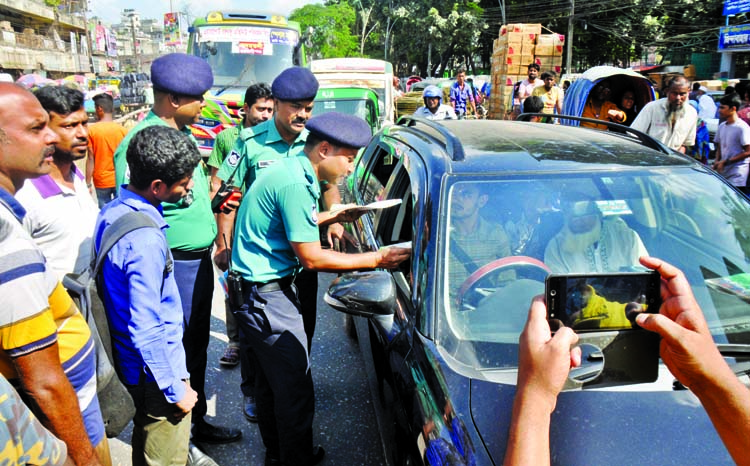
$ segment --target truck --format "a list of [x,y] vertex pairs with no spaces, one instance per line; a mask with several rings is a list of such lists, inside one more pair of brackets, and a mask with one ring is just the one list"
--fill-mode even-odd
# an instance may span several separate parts
[[371,89],[377,94],[380,108],[381,125],[393,123],[394,119],[393,68],[391,63],[381,60],[365,58],[329,58],[331,59],[312,60],[310,68],[320,84],[321,88],[346,87],[362,87]]
[[214,85],[205,95],[206,103],[199,120],[191,129],[204,156],[210,154],[217,136],[223,129],[238,124],[242,118],[241,112],[247,87],[258,82],[271,83],[280,72],[291,66],[305,66],[305,55],[300,36],[300,27],[298,23],[290,21],[283,15],[248,11],[213,11],[204,17],[196,19],[189,29],[188,53],[201,57],[209,63],[214,75]]

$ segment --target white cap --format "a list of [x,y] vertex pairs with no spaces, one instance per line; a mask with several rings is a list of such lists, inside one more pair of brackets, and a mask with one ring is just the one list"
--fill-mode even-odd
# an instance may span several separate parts
[[707,94],[709,91],[705,86],[701,86],[700,85],[699,90]]

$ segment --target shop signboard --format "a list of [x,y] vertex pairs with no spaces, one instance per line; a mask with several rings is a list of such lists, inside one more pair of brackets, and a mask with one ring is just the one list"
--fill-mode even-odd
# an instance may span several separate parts
[[750,25],[742,25],[738,26],[720,27],[720,33],[718,51],[750,51]]

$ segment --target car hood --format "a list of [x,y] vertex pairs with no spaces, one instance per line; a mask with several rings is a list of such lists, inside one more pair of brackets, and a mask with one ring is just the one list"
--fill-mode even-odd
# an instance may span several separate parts
[[[561,392],[551,420],[550,444],[552,464],[567,465],[582,464],[635,465],[734,464],[697,398],[688,390],[673,390],[671,386],[674,379],[665,367],[661,365],[659,381],[649,384]],[[503,464],[516,385],[473,379],[471,383],[471,417],[494,464]]]

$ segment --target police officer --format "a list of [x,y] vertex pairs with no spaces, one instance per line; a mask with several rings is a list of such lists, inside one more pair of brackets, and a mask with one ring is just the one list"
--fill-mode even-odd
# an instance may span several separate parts
[[361,254],[347,254],[321,248],[318,226],[334,222],[354,220],[359,215],[345,212],[335,215],[318,211],[321,180],[333,184],[348,173],[359,148],[367,144],[370,134],[366,121],[353,116],[332,112],[311,118],[307,125],[308,133],[302,155],[279,160],[265,171],[250,188],[237,214],[235,246],[232,252],[233,272],[242,277],[244,303],[234,308],[235,317],[257,358],[256,389],[259,425],[266,451],[266,463],[299,466],[317,464],[324,455],[323,448],[312,446],[312,426],[314,411],[314,394],[308,349],[309,341],[303,321],[303,309],[294,279],[302,268],[309,270],[343,271],[377,268],[394,268],[409,256],[411,250],[393,247]]
[[[227,156],[217,174],[218,178],[240,188],[249,189],[261,172],[280,160],[301,155],[308,133],[304,127],[311,116],[315,97],[319,86],[316,78],[308,68],[292,67],[282,71],[272,84],[271,90],[274,101],[274,117],[253,127],[243,128],[231,153]],[[309,350],[315,326],[318,284],[317,273],[304,271],[297,277],[296,282],[301,301],[305,307],[304,318]],[[219,229],[214,260],[219,270],[227,270],[234,229],[235,211],[217,215]],[[323,205],[327,207],[342,200],[335,184],[322,184],[323,196]],[[249,421],[257,420],[255,397],[245,391],[243,411]],[[353,241],[340,224],[330,224],[328,228],[329,244],[334,237],[342,241]]]

